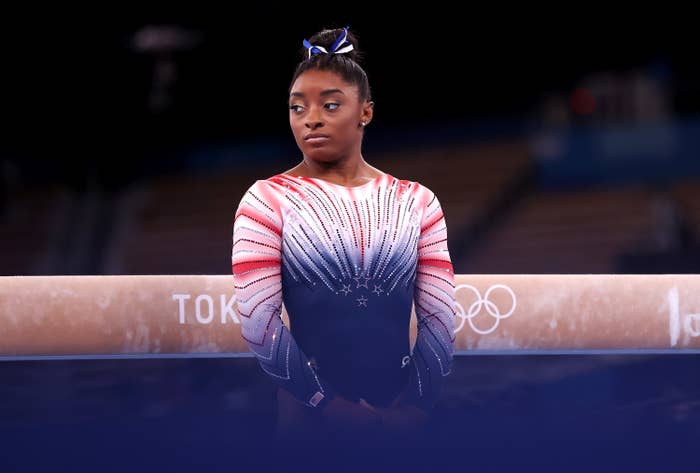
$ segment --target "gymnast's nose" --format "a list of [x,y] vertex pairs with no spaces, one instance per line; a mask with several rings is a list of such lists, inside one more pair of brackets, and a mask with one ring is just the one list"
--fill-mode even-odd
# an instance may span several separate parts
[[323,121],[317,107],[311,107],[307,116],[306,123],[306,127],[312,130],[318,129],[324,125]]

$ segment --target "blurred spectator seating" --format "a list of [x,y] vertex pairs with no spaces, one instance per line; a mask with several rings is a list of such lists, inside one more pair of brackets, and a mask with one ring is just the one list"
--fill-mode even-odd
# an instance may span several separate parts
[[686,180],[679,182],[673,186],[671,193],[682,210],[684,217],[692,232],[697,244],[697,239],[700,234],[700,180],[695,179],[691,180]]
[[60,270],[58,258],[67,236],[66,232],[73,200],[70,192],[61,186],[52,186],[48,187],[27,187],[11,197],[0,215],[0,275],[31,275],[54,274]]
[[653,238],[654,220],[651,210],[651,192],[641,188],[624,188],[549,192],[536,191],[520,201],[477,242],[461,263],[467,272],[476,274],[549,273],[614,273],[617,255],[630,250],[650,247]]

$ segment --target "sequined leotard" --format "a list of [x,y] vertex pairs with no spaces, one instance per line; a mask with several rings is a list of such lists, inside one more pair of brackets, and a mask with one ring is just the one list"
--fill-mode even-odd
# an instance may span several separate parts
[[[403,389],[407,402],[429,410],[438,398],[444,377],[450,372],[454,342],[453,324],[455,317],[454,274],[448,250],[446,223],[439,201],[431,190],[416,182],[398,179],[386,173],[358,187],[346,187],[317,178],[280,174],[255,182],[243,196],[235,214],[232,253],[232,270],[243,336],[263,369],[280,386],[308,407],[319,407],[337,395],[379,406],[388,405]],[[414,302],[419,329],[412,354],[409,335],[411,308]],[[283,302],[289,318],[289,329],[280,317]]]

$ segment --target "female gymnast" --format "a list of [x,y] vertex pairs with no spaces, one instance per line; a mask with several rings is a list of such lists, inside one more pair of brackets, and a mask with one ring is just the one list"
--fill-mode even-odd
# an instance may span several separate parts
[[[303,159],[291,169],[251,184],[236,209],[233,232],[232,267],[243,336],[263,369],[278,386],[278,435],[292,440],[325,439],[333,432],[358,433],[387,432],[411,435],[427,425],[453,358],[455,310],[454,274],[447,243],[446,221],[435,193],[417,182],[399,179],[368,164],[362,154],[363,133],[374,117],[368,77],[358,62],[360,57],[355,36],[346,28],[321,31],[303,42],[302,58],[293,76],[289,91],[289,123]],[[411,352],[409,331],[412,303],[418,320],[417,339]],[[289,329],[280,317],[283,303],[289,317]]]

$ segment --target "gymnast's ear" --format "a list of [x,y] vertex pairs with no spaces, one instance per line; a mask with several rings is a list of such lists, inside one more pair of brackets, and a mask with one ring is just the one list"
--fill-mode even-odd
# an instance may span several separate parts
[[373,117],[373,113],[374,103],[373,101],[364,101],[362,108],[362,113],[360,122],[360,126],[363,127],[367,125],[371,121]]

